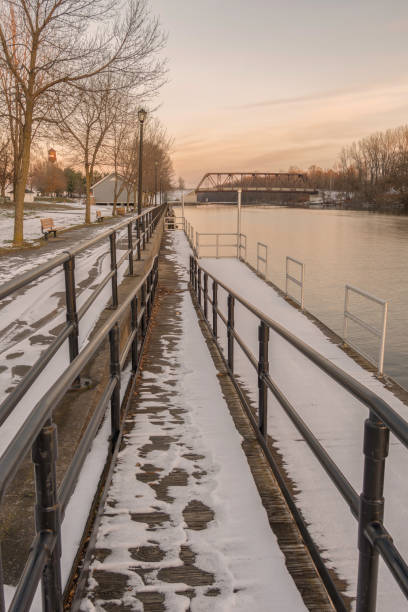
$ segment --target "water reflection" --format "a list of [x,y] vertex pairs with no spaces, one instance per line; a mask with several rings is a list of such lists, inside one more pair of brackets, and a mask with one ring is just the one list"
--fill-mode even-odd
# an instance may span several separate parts
[[[242,232],[247,235],[248,247],[247,255],[250,263],[256,267],[256,246],[258,241],[268,245],[268,278],[281,288],[285,287],[285,260],[286,254],[305,263],[306,268],[305,289],[305,307],[338,333],[343,333],[344,284],[349,283],[390,302],[385,359],[385,372],[397,379],[402,385],[408,388],[408,332],[407,328],[408,286],[406,266],[408,259],[408,217],[367,212],[328,210],[289,209],[284,207],[260,206],[242,209]],[[218,205],[185,207],[186,217],[198,232],[236,232],[236,207]],[[352,305],[355,312],[374,325],[378,326],[379,308],[358,299]],[[360,343],[366,352],[376,357],[378,341],[370,338],[366,331],[362,331],[352,325],[350,329],[356,342]]]

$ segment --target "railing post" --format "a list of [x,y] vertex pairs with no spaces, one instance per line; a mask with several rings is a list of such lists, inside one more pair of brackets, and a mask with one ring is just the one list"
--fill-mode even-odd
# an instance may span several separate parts
[[79,350],[78,343],[78,322],[76,301],[75,278],[75,258],[70,256],[70,259],[64,263],[65,285],[66,307],[66,318],[68,323],[72,324],[74,328],[69,337],[69,350],[70,362],[72,362],[78,354]]
[[204,271],[204,316],[207,321],[208,318],[208,273]]
[[110,235],[110,245],[111,267],[112,272],[113,270],[113,275],[111,280],[112,282],[112,308],[117,308],[118,304],[117,279],[117,272],[116,249],[116,231],[113,231]]
[[358,536],[359,559],[356,612],[375,612],[376,606],[379,553],[373,548],[365,534],[366,527],[374,521],[382,522],[384,513],[384,501],[383,494],[385,459],[388,455],[389,439],[389,429],[371,412],[370,417],[365,421],[364,434],[364,469],[363,488],[360,498],[359,525]]
[[228,318],[227,329],[228,363],[229,368],[233,373],[234,365],[234,337],[233,333],[234,327],[234,297],[230,294],[228,294]]
[[201,268],[198,268],[198,280],[197,293],[198,303],[200,307],[201,305],[201,293],[202,277],[201,279],[202,273]]
[[212,302],[213,302],[212,306],[213,320],[213,334],[216,339],[218,334],[217,331],[217,325],[218,319],[217,315],[218,301],[218,294],[217,296],[218,290],[217,292],[218,287],[217,283],[214,279],[213,284],[213,296]]
[[194,287],[195,293],[197,296],[198,282],[198,266],[197,261],[198,260],[194,259],[194,268],[195,272],[194,277]]
[[32,459],[35,465],[36,508],[35,509],[37,533],[44,531],[52,531],[56,537],[56,542],[52,553],[43,571],[42,580],[42,603],[44,612],[61,612],[63,608],[60,558],[61,554],[60,511],[57,493],[56,464],[58,452],[56,425],[49,419],[43,427],[32,447]]
[[146,283],[143,283],[142,287],[141,288],[141,305],[142,317],[141,321],[142,333],[142,338],[144,339],[146,335],[146,331],[147,327],[146,322]]
[[141,258],[140,238],[140,221],[138,217],[136,220],[135,228],[136,228],[137,248],[137,259],[140,260]]
[[129,276],[133,276],[134,272],[133,265],[133,244],[132,229],[132,225],[130,222],[127,227],[128,233],[128,240],[129,260]]
[[111,444],[112,452],[115,447],[116,441],[118,437],[120,429],[120,347],[120,335],[118,322],[116,323],[109,332],[110,350],[110,373],[112,378],[116,378],[116,384],[111,397]]
[[268,354],[269,332],[269,327],[262,321],[260,322],[258,335],[259,341],[258,381],[259,396],[259,410],[258,414],[259,418],[259,430],[265,439],[267,435],[267,385],[263,377],[269,373],[269,359]]
[[132,349],[131,353],[132,357],[132,371],[134,374],[137,370],[138,364],[138,326],[137,322],[138,314],[138,299],[136,295],[131,303],[131,319],[132,331],[136,331],[134,339],[132,343]]
[[192,255],[190,255],[190,281],[192,287],[194,283],[194,260]]

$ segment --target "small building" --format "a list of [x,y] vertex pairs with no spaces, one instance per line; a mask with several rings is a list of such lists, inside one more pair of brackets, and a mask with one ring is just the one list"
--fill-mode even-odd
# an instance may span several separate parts
[[[34,202],[35,196],[36,198],[37,193],[27,188],[25,190],[24,202],[29,203],[30,203]],[[10,201],[14,201],[14,198],[13,185],[9,185],[5,190],[5,195],[7,199],[8,197]]]
[[[113,205],[115,188],[115,173],[111,173],[96,183],[91,188],[91,195],[93,198],[93,203],[98,204]],[[128,204],[133,205],[134,201],[134,192],[133,185],[127,182],[125,178],[119,175],[118,174],[116,179],[117,183],[116,189],[119,191],[123,184],[123,188],[117,199],[117,204]]]

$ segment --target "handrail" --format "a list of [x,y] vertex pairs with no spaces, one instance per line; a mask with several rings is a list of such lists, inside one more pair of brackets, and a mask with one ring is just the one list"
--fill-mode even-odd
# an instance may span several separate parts
[[[289,297],[300,306],[302,311],[304,308],[304,285],[305,271],[305,267],[304,263],[300,261],[289,256],[286,256],[286,276],[285,289],[286,297]],[[294,295],[289,294],[288,285],[288,281],[290,281],[297,285],[300,289],[301,293],[301,298],[299,301]],[[289,273],[289,263],[290,261],[294,263],[300,267],[301,271],[301,276],[300,280]]]
[[[359,546],[360,555],[356,612],[370,612],[375,611],[378,573],[378,555],[381,555],[404,594],[408,599],[408,566],[402,558],[382,522],[384,514],[383,479],[388,446],[389,431],[393,433],[407,449],[408,447],[408,423],[385,401],[238,294],[224,283],[201,267],[194,256],[190,256],[190,283],[200,309],[216,343],[267,459],[271,466],[323,580],[337,610],[346,610],[345,605],[339,592],[331,577],[288,488],[268,448],[267,391],[270,390],[300,433],[346,502],[353,515],[359,522]],[[277,333],[366,406],[370,411],[364,425],[364,469],[363,490],[360,497],[350,483],[273,380],[269,370],[269,330]],[[255,417],[239,381],[234,374],[234,340],[258,372],[258,422]],[[238,302],[259,319],[259,359],[257,360],[235,329],[234,305]],[[218,286],[227,293],[228,317],[224,316],[218,306]],[[225,324],[227,339],[226,356],[219,341],[218,320]],[[212,300],[208,294],[208,279],[212,280],[213,291]],[[212,325],[208,315],[208,301],[212,307]],[[204,293],[200,280],[204,274]]]
[[[348,345],[364,355],[372,363],[372,358],[355,345],[348,337],[348,320],[350,320],[380,339],[378,363],[378,375],[383,376],[383,370],[385,347],[387,319],[388,313],[388,302],[354,286],[347,284],[345,286],[343,334],[344,343]],[[377,329],[356,315],[350,312],[349,308],[350,296],[350,291],[370,300],[382,306],[383,311],[381,329]]]
[[[156,256],[148,270],[126,297],[59,377],[53,386],[42,397],[30,413],[0,458],[0,501],[30,448],[33,448],[33,460],[36,465],[37,515],[36,526],[38,531],[30,552],[25,570],[21,578],[10,610],[20,610],[18,602],[31,603],[40,577],[45,581],[47,592],[53,594],[42,604],[47,612],[62,609],[62,596],[60,584],[60,523],[63,519],[66,507],[95,436],[106,410],[107,402],[111,401],[111,454],[116,445],[125,416],[130,392],[126,393],[124,401],[120,401],[120,384],[122,368],[120,364],[119,343],[119,323],[131,308],[132,343],[126,343],[123,354],[132,354],[132,376],[127,388],[132,390],[140,362],[141,354],[158,279],[158,256]],[[52,422],[52,415],[59,402],[108,336],[110,345],[111,373],[100,400],[89,422],[58,491],[56,484],[56,427]],[[43,572],[45,564],[52,565],[53,572]],[[0,586],[0,602],[3,597],[3,582]],[[44,508],[45,500],[55,500]],[[141,297],[139,307],[137,302],[139,293]]]
[[[118,302],[118,270],[124,262],[128,260],[129,274],[133,276],[133,257],[135,250],[139,261],[141,257],[141,252],[145,247],[149,240],[161,214],[166,207],[162,205],[147,209],[140,215],[133,215],[94,237],[66,250],[63,254],[15,278],[0,286],[0,299],[5,298],[56,268],[64,265],[67,322],[65,327],[40,356],[16,387],[5,398],[0,404],[0,426],[5,421],[66,339],[69,339],[70,362],[74,359],[78,353],[79,322],[90,308],[107,284],[111,281],[112,287],[112,307],[116,309]],[[77,255],[107,238],[109,239],[109,249],[111,264],[111,269],[93,291],[79,309],[76,303],[75,264]],[[117,245],[117,235],[122,229],[127,229],[127,247],[119,260],[116,259]],[[133,242],[132,225],[136,224],[137,240]]]

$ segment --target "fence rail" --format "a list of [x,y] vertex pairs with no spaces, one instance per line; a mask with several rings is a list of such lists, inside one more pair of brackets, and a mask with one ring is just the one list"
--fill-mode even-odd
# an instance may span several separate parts
[[[196,241],[197,257],[207,256],[209,257],[213,256],[211,253],[215,253],[215,258],[232,257],[237,256],[242,249],[246,251],[246,236],[243,234],[238,235],[237,233],[210,233],[196,232]],[[213,239],[213,242],[203,242],[203,238],[207,238]],[[206,250],[203,255],[203,249],[213,249],[209,254]],[[245,237],[244,246],[241,238]]]
[[[304,308],[304,287],[305,271],[305,267],[304,263],[286,255],[285,282],[285,289],[286,297],[289,297],[296,303],[300,306],[303,311]],[[301,296],[300,300],[295,296],[289,292],[289,281],[295,284],[300,288]],[[295,277],[290,274],[289,270],[290,262],[296,264],[300,269],[300,279]]]
[[[353,516],[358,520],[359,526],[358,544],[359,556],[357,599],[357,612],[374,612],[376,607],[379,554],[408,600],[408,567],[383,524],[384,512],[384,471],[388,448],[390,431],[408,450],[408,423],[382,399],[272,319],[253,306],[214,276],[201,267],[194,256],[190,256],[190,283],[207,324],[212,334],[261,445],[296,521],[322,579],[337,610],[346,611],[346,605],[327,568],[285,481],[270,452],[268,440],[268,390],[274,396],[300,433],[345,501]],[[280,389],[274,381],[269,365],[269,335],[271,330],[278,334],[369,409],[369,414],[364,425],[364,468],[363,489],[360,496]],[[256,413],[252,408],[238,378],[234,375],[234,353],[235,343],[239,346],[258,376],[258,402]],[[240,304],[257,318],[259,354],[255,357],[236,329],[234,313],[236,302]],[[219,307],[219,288],[227,293],[227,315]],[[219,321],[224,325],[226,348],[225,354],[221,344],[222,331],[219,327]],[[212,280],[212,292],[207,290]]]
[[[266,279],[267,275],[268,255],[268,246],[260,242],[257,242],[257,266],[256,264],[257,274]],[[261,269],[263,265],[263,273]]]
[[[119,223],[113,228],[71,249],[52,260],[16,278],[0,287],[0,298],[6,297],[59,266],[65,266],[67,324],[54,342],[42,355],[20,384],[0,406],[0,418],[3,422],[52,358],[65,339],[69,338],[70,364],[33,408],[0,458],[0,501],[2,501],[8,486],[31,449],[35,471],[36,493],[36,533],[25,568],[16,589],[9,611],[18,612],[29,609],[40,580],[42,581],[43,607],[44,612],[62,612],[64,597],[61,576],[61,523],[85,459],[105,415],[109,401],[111,421],[110,456],[116,451],[121,434],[121,427],[133,389],[150,318],[158,280],[158,260],[157,255],[143,278],[135,284],[122,304],[118,304],[117,285],[117,267],[128,258],[129,274],[133,274],[133,254],[136,248],[138,256],[149,240],[165,207],[160,206]],[[57,428],[53,420],[53,412],[65,394],[79,378],[82,372],[102,344],[108,338],[110,353],[110,373],[99,400],[76,449],[72,460],[58,489],[56,477],[57,443]],[[101,292],[99,287],[78,312],[76,308],[75,256],[97,243],[109,238],[111,262],[111,271],[102,282],[104,286],[111,281],[113,313],[81,351],[78,346],[79,321]],[[127,232],[128,248],[120,260],[116,262],[116,237],[121,228]],[[122,374],[127,366],[131,374],[123,400],[120,394]],[[120,323],[124,316],[129,316],[130,328],[127,338],[122,343]],[[5,610],[3,574],[1,570],[2,562],[0,556],[0,612]],[[133,245],[132,226],[136,222],[137,240]]]
[[[351,285],[345,284],[345,291],[344,312],[343,335],[344,343],[351,347],[372,362],[372,357],[366,353],[349,339],[348,334],[348,321],[350,320],[369,332],[376,337],[380,339],[379,354],[377,363],[379,376],[383,375],[384,356],[385,350],[386,333],[388,310],[388,302],[358,288]],[[350,304],[350,293],[355,293],[383,307],[381,328],[374,327],[356,315],[350,312],[349,308]]]

